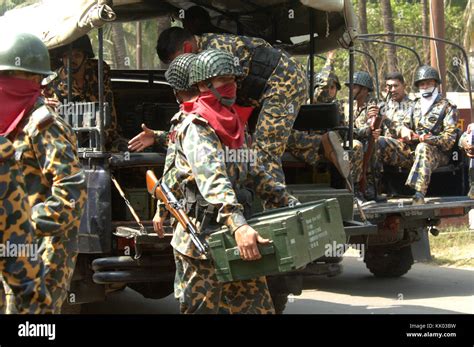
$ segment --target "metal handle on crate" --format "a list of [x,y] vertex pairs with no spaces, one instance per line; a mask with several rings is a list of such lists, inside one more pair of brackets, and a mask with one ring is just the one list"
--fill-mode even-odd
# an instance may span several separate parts
[[[273,242],[271,240],[269,244],[260,244],[258,247],[259,251],[262,256],[273,254],[275,253],[275,248]],[[240,254],[238,247],[234,247],[226,250],[226,255],[228,260],[231,261],[239,260],[241,259]]]

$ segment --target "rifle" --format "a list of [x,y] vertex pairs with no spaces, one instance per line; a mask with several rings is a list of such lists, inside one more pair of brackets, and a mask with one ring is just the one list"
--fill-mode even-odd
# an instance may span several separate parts
[[[367,149],[364,154],[363,161],[362,173],[361,178],[359,183],[360,191],[364,193],[367,187],[367,174],[369,163],[370,163],[375,144],[375,142],[371,132],[369,137]],[[368,105],[368,109],[374,106],[379,106],[379,111],[373,122],[373,130],[377,130],[381,128],[383,119],[382,110],[385,106],[387,100],[390,96],[391,93],[389,92],[386,97],[386,101],[381,103],[372,102],[372,105]]]
[[185,230],[189,232],[192,241],[201,254],[208,255],[208,244],[202,243],[198,236],[197,229],[193,222],[188,217],[182,205],[176,198],[163,180],[159,181],[151,170],[146,171],[146,178],[147,190],[154,198],[158,199],[164,203],[167,210],[175,217]]

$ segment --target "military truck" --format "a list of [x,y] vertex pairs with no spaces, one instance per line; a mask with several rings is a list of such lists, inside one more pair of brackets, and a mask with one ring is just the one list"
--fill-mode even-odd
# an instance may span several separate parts
[[[147,169],[152,169],[160,175],[164,164],[165,152],[161,147],[142,153],[112,153],[104,151],[103,132],[109,114],[101,98],[92,115],[68,118],[70,123],[78,133],[87,133],[92,140],[80,147],[80,156],[87,175],[88,199],[80,230],[79,241],[79,255],[68,301],[78,309],[80,304],[104,300],[108,292],[128,286],[148,298],[162,298],[173,292],[174,262],[170,245],[171,229],[162,240],[153,233],[151,223],[156,203],[146,192],[144,176]],[[203,6],[210,14],[212,22],[226,31],[263,38],[295,55],[309,58],[308,75],[312,86],[314,72],[313,55],[337,48],[350,49],[357,35],[355,17],[350,0],[289,2],[277,0],[259,1],[194,1],[183,3],[177,0],[161,1],[119,0],[111,2],[82,0],[56,13],[62,13],[63,22],[38,23],[38,10],[48,12],[47,1],[34,6],[36,16],[28,17],[28,8],[13,10],[1,19],[7,22],[20,15],[33,33],[37,33],[50,48],[66,44],[87,33],[94,35],[97,26],[98,47],[97,54],[100,63],[104,58],[104,32],[111,22],[129,22],[173,14],[177,17],[192,4]],[[337,197],[341,208],[348,244],[362,244],[368,247],[365,256],[366,265],[376,276],[400,276],[408,271],[413,262],[410,245],[428,230],[434,231],[441,218],[463,215],[474,204],[465,197],[437,198],[427,205],[415,208],[406,200],[395,200],[365,208],[366,221],[354,206],[354,197],[333,166],[323,163],[316,168],[309,166],[285,152],[283,163],[289,190],[303,202]],[[150,129],[168,130],[170,118],[178,109],[173,92],[164,79],[164,70],[142,69],[112,70],[112,81],[119,122],[124,136],[130,138],[141,131],[140,124],[145,122]],[[334,104],[303,105],[295,125],[295,129],[322,132],[336,129],[346,134],[347,148],[351,148],[352,123],[346,128],[340,128],[340,116]],[[341,257],[325,257],[301,271],[281,277],[281,302],[276,302],[277,310],[283,311],[287,293],[301,294],[303,276],[319,274],[334,275],[341,271]],[[139,227],[112,182],[112,176],[121,185],[129,202],[139,214],[144,230]],[[348,77],[353,75],[353,55],[351,55]],[[465,186],[457,195],[462,196],[467,192]],[[99,76],[103,73],[103,67],[99,62]],[[252,128],[256,120],[254,116],[249,123]],[[459,173],[466,169],[461,162]]]

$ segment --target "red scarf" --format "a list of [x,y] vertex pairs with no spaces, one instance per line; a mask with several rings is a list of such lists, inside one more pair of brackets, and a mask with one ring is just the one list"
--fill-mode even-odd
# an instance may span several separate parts
[[[182,103],[182,111],[187,114],[193,113],[201,116],[208,121],[210,125],[214,130],[223,144],[231,149],[236,149],[242,147],[245,137],[244,133],[245,129],[245,125],[253,110],[253,107],[244,107],[233,104],[230,108],[221,104],[211,91],[201,92],[199,97],[193,101]],[[236,92],[236,87],[235,83],[230,83],[215,89],[221,96],[227,98],[235,98]]]
[[41,93],[41,85],[29,80],[7,76],[0,76],[0,103],[1,107],[0,116],[0,135],[3,136],[8,134],[15,129],[18,124],[23,118],[32,109]]

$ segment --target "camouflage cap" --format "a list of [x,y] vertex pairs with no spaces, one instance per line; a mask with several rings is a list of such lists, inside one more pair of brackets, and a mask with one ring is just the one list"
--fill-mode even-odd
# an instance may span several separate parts
[[49,52],[45,44],[36,36],[28,33],[7,33],[2,33],[2,38],[0,41],[0,71],[14,70],[28,72],[41,75],[54,75],[54,73],[51,69]]
[[225,51],[214,49],[209,49],[198,54],[196,59],[192,65],[189,80],[190,85],[193,85],[197,83],[214,77],[228,75],[232,75],[236,77],[242,77],[244,74],[242,69],[238,62],[238,59],[231,54]]
[[441,84],[441,81],[439,73],[436,69],[428,65],[424,65],[419,67],[418,67],[415,73],[414,81],[414,85],[417,87],[419,82],[432,79],[436,81],[437,83]]
[[167,81],[175,91],[183,91],[188,90],[192,87],[189,83],[189,76],[192,64],[196,59],[198,55],[191,53],[186,53],[177,57],[173,60],[165,73],[165,77]]
[[[359,85],[365,87],[370,91],[374,91],[374,87],[373,80],[369,73],[364,71],[358,71],[354,73],[353,78],[353,84],[355,85]],[[349,87],[349,81],[346,81],[345,85]]]

